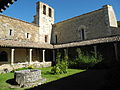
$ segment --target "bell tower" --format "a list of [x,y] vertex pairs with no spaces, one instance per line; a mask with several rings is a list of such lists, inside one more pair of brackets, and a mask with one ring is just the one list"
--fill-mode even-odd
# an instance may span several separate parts
[[52,24],[54,24],[54,9],[48,5],[44,3],[40,2],[37,2],[36,5],[36,15],[34,17],[34,23],[38,25],[40,27],[39,30],[39,39],[40,43],[50,43],[51,39]]

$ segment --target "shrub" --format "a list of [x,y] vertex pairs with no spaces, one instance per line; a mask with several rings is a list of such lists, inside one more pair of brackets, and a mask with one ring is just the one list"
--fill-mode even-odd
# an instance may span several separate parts
[[34,69],[34,66],[32,65],[30,65],[26,68],[30,69]]
[[65,54],[65,56],[62,60],[60,59],[61,55],[60,53],[57,53],[56,62],[58,63],[51,69],[51,73],[54,74],[60,74],[67,73],[68,64],[67,60],[68,62],[68,58]]
[[93,67],[94,65],[102,61],[102,59],[101,55],[97,54],[97,56],[96,57],[95,53],[91,53],[91,55],[86,55],[82,52],[81,51],[80,49],[77,49],[78,55],[76,59],[75,60],[71,60],[69,63],[69,67],[72,68],[87,68],[85,69]]

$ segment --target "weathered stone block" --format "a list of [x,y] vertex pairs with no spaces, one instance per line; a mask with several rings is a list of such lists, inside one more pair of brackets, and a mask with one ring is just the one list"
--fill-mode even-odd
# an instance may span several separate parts
[[27,70],[15,71],[14,76],[15,81],[21,86],[19,87],[27,87],[32,85],[32,86],[37,84],[41,84],[42,80],[41,82],[42,79],[41,74],[41,70],[33,69],[29,70]]

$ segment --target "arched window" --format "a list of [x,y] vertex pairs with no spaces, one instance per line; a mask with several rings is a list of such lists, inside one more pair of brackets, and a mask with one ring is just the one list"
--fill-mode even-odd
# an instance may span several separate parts
[[86,31],[87,27],[85,25],[81,25],[78,27],[79,37],[80,35],[80,40],[85,40],[87,38],[86,35]]
[[81,39],[84,40],[85,40],[85,30],[83,29],[81,29]]
[[8,56],[7,52],[3,51],[0,53],[0,61],[8,61]]
[[52,10],[53,9],[49,8],[49,17],[52,17]]
[[47,15],[46,14],[46,7],[47,6],[43,5],[43,14]]

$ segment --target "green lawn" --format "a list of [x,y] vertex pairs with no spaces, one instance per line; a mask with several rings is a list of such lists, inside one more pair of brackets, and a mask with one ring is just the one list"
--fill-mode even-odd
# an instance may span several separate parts
[[[68,73],[65,74],[55,75],[50,74],[51,67],[49,68],[40,68],[41,71],[42,69],[42,76],[44,79],[45,77],[47,81],[45,83],[51,82],[52,81],[57,80],[61,78],[66,77],[70,75],[71,75],[81,72],[85,71],[86,70],[74,69],[68,69]],[[14,74],[12,73],[8,73],[6,74],[1,74],[0,77],[0,90],[23,90],[26,88],[10,88],[10,83],[9,85],[6,81],[10,79],[13,79],[14,78]]]
[[70,75],[71,75],[81,72],[85,71],[86,70],[74,69],[68,69],[68,73],[64,74],[56,75],[50,74],[50,72],[51,68],[44,68],[40,69],[42,70],[42,77],[47,79],[46,83],[49,82],[56,80],[61,78],[66,77]]

